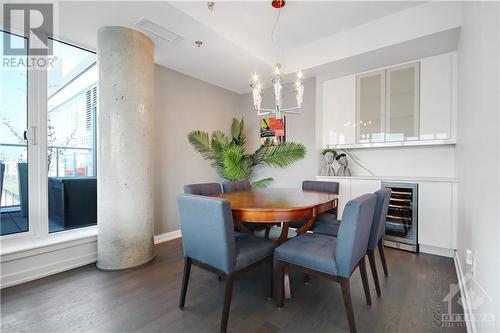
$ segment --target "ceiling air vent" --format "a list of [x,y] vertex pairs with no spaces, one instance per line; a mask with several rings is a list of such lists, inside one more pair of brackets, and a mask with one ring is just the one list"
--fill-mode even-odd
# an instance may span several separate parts
[[135,24],[135,25],[142,29],[170,42],[174,44],[182,40],[184,37],[163,27],[156,23],[144,17],[140,18]]

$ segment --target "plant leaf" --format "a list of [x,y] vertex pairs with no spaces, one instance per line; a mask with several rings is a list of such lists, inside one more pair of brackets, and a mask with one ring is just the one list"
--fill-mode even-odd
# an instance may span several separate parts
[[221,155],[224,148],[226,146],[229,144],[229,140],[225,133],[221,131],[214,131],[213,133],[212,131],[211,146],[213,151],[215,155]]
[[239,120],[235,118],[233,118],[231,128],[232,142],[237,145],[244,146],[245,146],[246,140],[246,136],[244,132],[244,119]]
[[268,186],[274,179],[271,177],[267,178],[261,179],[260,180],[252,182],[251,185],[252,188],[263,188]]
[[274,146],[266,147],[266,151],[263,160],[264,163],[272,167],[285,167],[300,159],[304,158],[306,152],[306,148],[303,144],[291,142],[287,142]]
[[257,149],[254,153],[250,155],[253,165],[258,165],[264,162],[264,159],[267,153],[268,147],[263,145]]
[[203,131],[196,130],[188,133],[188,139],[193,148],[202,155],[204,159],[215,159],[214,153],[211,147],[208,133]]
[[241,180],[248,179],[251,172],[249,166],[252,164],[244,160],[249,158],[244,155],[243,147],[235,145],[230,145],[224,149],[223,155],[224,175],[223,177],[229,180]]

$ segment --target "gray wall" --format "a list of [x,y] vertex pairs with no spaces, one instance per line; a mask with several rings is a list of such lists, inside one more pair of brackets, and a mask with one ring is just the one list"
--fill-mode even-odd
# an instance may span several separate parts
[[184,184],[200,182],[220,181],[214,170],[189,144],[187,140],[188,131],[198,129],[210,132],[217,129],[229,131],[232,118],[239,114],[239,107],[240,95],[157,65],[155,69],[155,103],[154,107],[155,137],[155,217],[155,235],[180,229],[176,200],[176,195],[182,192]]
[[458,198],[459,202],[458,227],[458,250],[462,267],[466,272],[465,257],[466,249],[471,249],[475,256],[475,267],[474,278],[493,300],[488,299],[476,284],[467,285],[485,300],[483,304],[473,310],[474,313],[493,313],[497,316],[495,326],[487,329],[478,325],[478,331],[500,331],[500,275],[499,271],[500,245],[500,214],[499,210],[500,202],[499,189],[500,179],[500,137],[499,98],[500,86],[499,82],[500,70],[499,66],[500,52],[500,7],[498,2],[464,3],[464,24],[462,28],[458,52],[459,97],[458,104],[458,120],[456,154],[457,177],[459,181]]
[[[317,175],[318,165],[318,155],[319,149],[316,143],[316,83],[314,78],[304,80],[304,103],[302,112],[298,115],[289,115],[286,119],[286,140],[301,143],[305,145],[307,149],[306,157],[290,166],[284,169],[276,169],[265,166],[257,168],[255,174],[255,180],[272,176],[275,180],[269,187],[300,187],[302,180],[313,179]],[[248,146],[248,152],[252,152],[260,146],[259,129],[259,121],[262,117],[258,116],[253,108],[253,104],[252,93],[241,95],[240,108],[240,117],[244,117],[246,123]],[[295,95],[291,89],[291,85],[286,85],[283,91],[285,98],[283,104],[283,108],[296,106]],[[274,105],[274,92],[269,88],[264,90],[262,107],[268,108]]]

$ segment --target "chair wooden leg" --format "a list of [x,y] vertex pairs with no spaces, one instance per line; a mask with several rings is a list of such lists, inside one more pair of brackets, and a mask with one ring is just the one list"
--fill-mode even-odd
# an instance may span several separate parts
[[359,265],[360,275],[361,273],[362,282],[366,299],[367,304],[370,306],[372,305],[371,295],[370,291],[369,286],[366,269],[365,257],[363,257],[360,261]]
[[340,280],[341,287],[344,304],[348,322],[350,331],[351,333],[355,333],[356,329],[353,311],[351,298],[350,289],[349,279],[345,279]]
[[269,298],[267,299],[272,300],[273,298],[273,291],[274,279],[275,271],[274,273],[275,267],[272,257],[271,256],[270,269],[270,289]]
[[379,297],[381,296],[381,292],[380,287],[377,270],[375,260],[374,251],[372,250],[368,250],[367,253],[369,260],[370,265],[375,286],[377,295]]
[[284,280],[285,270],[285,264],[279,261],[275,260],[274,262],[275,272],[275,285],[274,289],[276,293],[275,297],[276,305],[279,309],[283,307],[285,292]]
[[221,322],[220,331],[221,333],[225,333],[227,329],[228,320],[230,309],[231,302],[232,298],[233,285],[234,281],[234,274],[231,274],[227,276],[225,283],[226,283],[225,288],[225,294],[223,310]]
[[179,308],[182,309],[184,308],[186,295],[188,286],[192,262],[190,258],[186,257],[184,259],[184,268],[182,284],[180,297],[179,302]]
[[270,234],[270,231],[272,226],[270,225],[266,225],[265,230],[265,238],[268,239]]
[[384,249],[383,243],[382,239],[381,239],[378,244],[378,246],[380,257],[381,259],[384,272],[384,274],[387,278],[388,274],[388,271],[387,266]]
[[289,267],[285,266],[284,281],[284,295],[285,299],[291,299],[291,291],[290,278],[288,268]]

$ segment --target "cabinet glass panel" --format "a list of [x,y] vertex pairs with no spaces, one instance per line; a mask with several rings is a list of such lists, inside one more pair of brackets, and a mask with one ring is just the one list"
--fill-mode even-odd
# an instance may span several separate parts
[[387,70],[386,77],[386,141],[396,141],[419,140],[419,64],[415,63],[389,69]]
[[356,143],[383,142],[385,134],[385,92],[385,71],[379,71],[357,76],[357,84],[356,125]]

